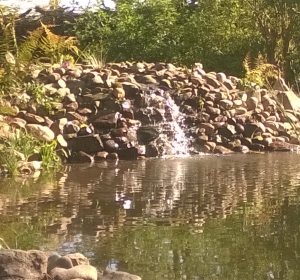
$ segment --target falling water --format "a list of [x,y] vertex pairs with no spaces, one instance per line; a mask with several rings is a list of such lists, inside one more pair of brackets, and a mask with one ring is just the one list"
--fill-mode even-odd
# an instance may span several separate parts
[[160,148],[159,151],[161,156],[168,155],[189,155],[189,140],[186,135],[184,129],[184,123],[185,115],[181,113],[178,106],[167,91],[161,90],[151,91],[149,93],[145,93],[146,107],[144,111],[148,116],[152,123],[156,128],[159,133],[159,137],[155,140],[155,144]]

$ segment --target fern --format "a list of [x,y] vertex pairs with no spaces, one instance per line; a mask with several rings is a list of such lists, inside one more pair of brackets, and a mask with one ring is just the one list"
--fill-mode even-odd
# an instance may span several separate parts
[[29,34],[21,44],[20,43],[19,50],[19,57],[20,61],[25,62],[30,62],[36,58],[37,58],[37,54],[36,56],[35,53],[38,48],[40,39],[43,35],[44,32],[42,27],[40,27],[31,32],[29,32]]
[[39,46],[46,56],[48,55],[51,61],[51,63],[57,62],[61,62],[61,57],[68,52],[70,52],[75,53],[77,56],[79,51],[78,49],[75,45],[77,42],[76,38],[71,36],[72,37],[61,36],[57,35],[52,32],[51,31],[49,27],[53,27],[49,25],[44,25],[41,21],[41,25],[44,30],[46,36],[41,37],[40,43]]
[[61,36],[54,34],[50,29],[54,25],[46,25],[41,22],[41,27],[40,27],[29,33],[28,37],[24,41],[19,48],[19,59],[24,62],[34,62],[38,63],[42,60],[48,60],[51,64],[61,62],[62,55],[68,54],[68,52],[74,53],[78,56],[78,49],[76,45],[77,41],[75,37],[71,37]]
[[261,54],[259,54],[254,64],[255,64],[255,68],[251,68],[251,58],[250,53],[248,53],[243,61],[243,66],[245,70],[245,77],[246,83],[254,83],[260,86],[261,87],[265,86],[269,86],[269,80],[272,79],[276,79],[278,76],[278,71],[276,66],[272,64],[266,63],[265,60]]
[[11,9],[0,6],[0,62],[4,62],[7,52],[16,53],[18,51],[17,47],[15,31],[15,17],[16,19],[15,11]]

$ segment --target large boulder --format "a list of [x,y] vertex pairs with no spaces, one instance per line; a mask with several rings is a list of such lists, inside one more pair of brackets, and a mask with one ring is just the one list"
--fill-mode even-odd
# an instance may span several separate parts
[[22,279],[39,280],[43,279],[47,271],[47,255],[43,252],[35,250],[26,251],[18,250],[0,250],[0,280]]

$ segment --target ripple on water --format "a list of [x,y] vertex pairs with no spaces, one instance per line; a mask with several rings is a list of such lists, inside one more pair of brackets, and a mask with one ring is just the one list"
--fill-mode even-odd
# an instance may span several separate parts
[[[139,161],[103,162],[92,166],[82,165],[71,165],[66,167],[67,172],[58,173],[54,181],[47,184],[13,182],[5,179],[0,182],[0,235],[12,242],[16,236],[23,241],[30,227],[34,228],[36,236],[35,245],[48,250],[55,250],[63,254],[79,251],[86,254],[101,268],[111,265],[143,276],[143,279],[192,279],[213,277],[217,271],[225,279],[254,279],[247,275],[256,275],[256,279],[263,279],[272,264],[273,274],[280,273],[279,259],[289,263],[289,270],[284,279],[300,279],[297,257],[300,253],[298,242],[300,218],[300,163],[298,155],[293,154],[276,153],[263,155],[259,154],[219,156],[174,157]],[[8,229],[17,229],[17,223],[23,223],[23,229],[18,236]]]

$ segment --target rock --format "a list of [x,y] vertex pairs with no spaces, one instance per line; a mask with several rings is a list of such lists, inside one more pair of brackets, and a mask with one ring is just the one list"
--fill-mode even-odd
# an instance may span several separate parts
[[205,133],[206,135],[210,135],[214,132],[215,126],[213,124],[207,123],[202,123],[198,126],[200,129],[203,128],[205,129]]
[[258,98],[254,97],[249,97],[247,100],[247,109],[249,110],[253,110],[257,108],[258,102]]
[[139,144],[144,145],[146,145],[152,141],[159,137],[159,133],[155,127],[140,127],[137,131],[137,137]]
[[83,116],[75,112],[66,112],[65,116],[68,120],[69,121],[77,120],[78,121],[82,124],[86,123],[87,119],[87,117],[85,116]]
[[106,151],[111,153],[112,152],[116,152],[118,150],[119,146],[115,141],[116,140],[110,139],[108,140],[107,140],[103,142],[105,150]]
[[208,73],[205,77],[207,84],[212,86],[214,88],[219,88],[221,85],[221,83],[215,78],[216,77]]
[[40,161],[29,161],[27,162],[19,162],[18,167],[19,172],[22,173],[30,174],[35,172],[41,169],[42,167],[42,162]]
[[236,152],[244,153],[244,154],[249,152],[250,151],[248,147],[243,145],[239,145],[241,146],[237,146],[233,148],[233,151]]
[[77,134],[80,130],[80,124],[75,120],[73,121],[66,121],[68,122],[64,125],[63,132],[65,134]]
[[140,83],[147,84],[157,84],[157,80],[151,75],[145,75],[140,77],[136,78],[138,77],[134,78]]
[[95,116],[89,119],[89,123],[90,123],[96,128],[116,128],[118,119],[120,118],[120,113],[116,112],[110,113],[112,112],[106,111],[101,111]]
[[70,159],[74,162],[81,163],[92,163],[94,162],[94,158],[90,155],[82,151],[80,151],[78,152],[72,153],[72,158]]
[[68,144],[64,137],[60,134],[58,134],[56,138],[57,144],[59,149],[60,148],[67,148],[68,146]]
[[117,151],[118,156],[120,160],[136,160],[138,157],[138,149],[135,147],[131,147],[129,148],[121,149]]
[[104,150],[104,147],[102,142],[98,134],[93,135],[83,136],[82,136],[74,138],[67,140],[68,146],[69,149],[73,152],[77,152],[81,151],[87,153],[87,154],[96,153]]
[[47,255],[43,252],[35,250],[26,251],[18,250],[10,250],[0,249],[0,279],[12,279],[22,279],[39,280],[43,279],[47,271]]
[[157,157],[159,154],[157,147],[153,144],[149,144],[145,146],[146,151],[145,152],[145,156],[148,157]]
[[21,111],[18,115],[26,121],[27,123],[32,124],[42,124],[46,121],[45,120],[44,118],[34,114],[29,113],[25,113],[22,117],[21,115]]
[[231,139],[234,134],[236,133],[235,126],[233,125],[226,124],[228,125],[221,127],[218,131],[219,135],[220,135],[228,139]]
[[234,152],[229,149],[219,145],[217,145],[214,150],[214,153],[219,154],[230,154]]
[[99,278],[99,280],[140,280],[142,279],[138,276],[130,274],[125,272],[117,271],[105,270],[102,277],[101,275]]
[[79,265],[68,269],[62,268],[55,268],[51,270],[50,275],[52,279],[59,280],[70,280],[74,279],[89,280],[97,280],[97,271],[95,267],[88,265]]
[[244,134],[243,132],[244,137],[248,138],[252,138],[255,131],[257,131],[259,129],[259,125],[256,123],[248,123],[244,125]]
[[220,100],[219,104],[221,108],[225,109],[223,110],[228,110],[233,106],[233,102],[229,100],[223,99],[225,100]]
[[49,128],[49,127],[37,124],[26,124],[25,128],[30,132],[38,139],[42,141],[45,141],[50,142],[54,140],[55,136],[54,132]]
[[27,122],[23,119],[16,117],[12,119],[9,123],[12,127],[19,128],[25,128]]
[[223,82],[226,81],[227,78],[225,73],[220,72],[216,74],[216,76],[217,80],[221,83],[225,83]]
[[78,103],[76,102],[73,102],[69,103],[65,104],[64,103],[63,108],[66,109],[67,112],[75,112],[78,108]]
[[99,161],[106,160],[107,156],[108,156],[108,152],[102,151],[103,152],[98,152],[94,157],[95,162]]
[[293,152],[299,152],[300,150],[300,145],[290,144],[285,142],[279,141],[275,141],[271,143],[270,143],[269,147],[272,151],[276,151]]

